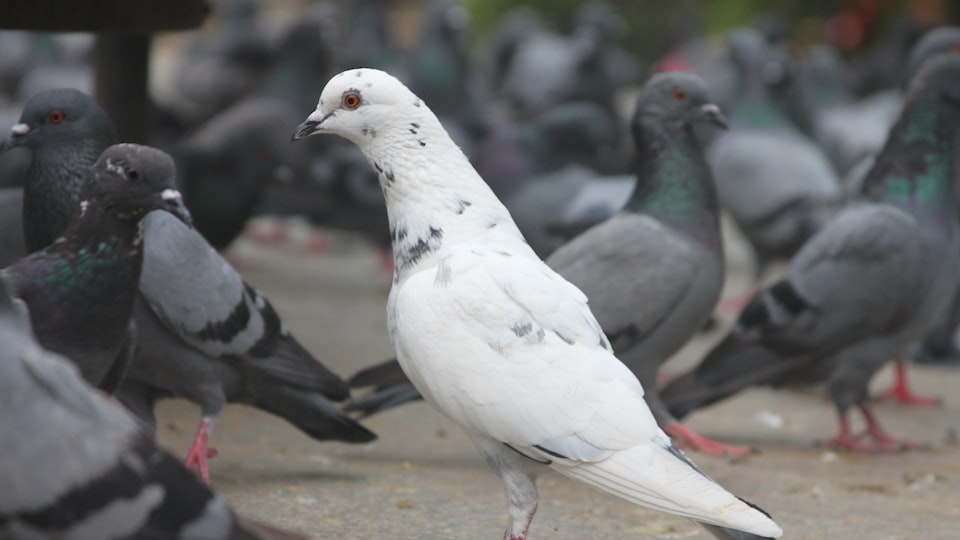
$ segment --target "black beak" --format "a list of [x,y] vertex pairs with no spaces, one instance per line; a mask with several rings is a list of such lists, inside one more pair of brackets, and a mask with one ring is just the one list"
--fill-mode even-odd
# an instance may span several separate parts
[[321,123],[316,121],[306,120],[298,126],[296,130],[292,136],[291,141],[297,141],[306,137],[314,133],[317,129],[317,126]]
[[184,202],[181,193],[174,189],[167,189],[162,192],[161,197],[165,204],[164,209],[174,215],[188,226],[193,227],[192,217]]
[[700,107],[700,118],[713,124],[721,128],[726,129],[729,127],[726,119],[717,105],[712,103],[707,103]]

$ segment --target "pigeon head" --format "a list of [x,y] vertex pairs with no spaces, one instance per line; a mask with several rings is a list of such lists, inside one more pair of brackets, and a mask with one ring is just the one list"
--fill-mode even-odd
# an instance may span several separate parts
[[409,123],[417,124],[419,120],[436,119],[423,102],[396,78],[382,71],[369,68],[360,68],[342,72],[331,79],[322,91],[316,110],[299,126],[293,136],[295,141],[316,133],[330,133],[342,136],[362,147],[366,147],[365,140],[373,140],[380,136],[392,136],[398,128],[418,130]]
[[175,167],[172,158],[164,152],[150,147],[132,144],[117,144],[106,149],[96,163],[81,192],[81,210],[85,209],[92,199],[102,201],[106,207],[114,208],[121,217],[138,220],[153,210],[166,210],[189,225],[191,221],[190,215],[183,203],[181,195],[175,188]]
[[112,143],[116,138],[114,130],[107,116],[93,98],[77,90],[64,88],[47,90],[37,93],[27,101],[18,123],[11,128],[11,138],[6,144],[12,146],[25,146],[36,152],[45,148],[50,148],[59,151],[78,145],[98,145],[102,148]]
[[918,69],[910,84],[908,100],[913,101],[925,94],[934,93],[948,105],[953,108],[960,107],[960,51],[951,51],[934,55],[925,61]]
[[638,98],[633,122],[635,127],[640,123],[652,120],[663,125],[677,125],[685,128],[704,122],[727,128],[726,121],[718,106],[711,101],[706,84],[700,77],[691,73],[683,72],[668,72],[654,75],[643,88]]
[[960,52],[960,27],[954,26],[944,26],[932,30],[926,33],[910,50],[904,82],[908,84],[926,60],[944,52]]

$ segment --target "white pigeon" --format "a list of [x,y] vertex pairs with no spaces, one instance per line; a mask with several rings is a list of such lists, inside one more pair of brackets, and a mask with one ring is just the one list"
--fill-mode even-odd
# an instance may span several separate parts
[[316,110],[296,129],[294,141],[319,132],[343,136],[358,145],[377,172],[386,199],[396,271],[387,306],[389,331],[401,366],[425,399],[463,428],[506,485],[509,519],[504,539],[525,540],[538,500],[534,477],[547,468],[628,501],[693,519],[719,538],[780,538],[782,529],[763,511],[731,494],[700,471],[658,427],[643,398],[643,389],[634,375],[614,356],[609,343],[589,308],[584,294],[549,268],[526,243],[510,215],[448,135],[428,106],[394,77],[375,69],[353,69],[334,76],[323,90]]

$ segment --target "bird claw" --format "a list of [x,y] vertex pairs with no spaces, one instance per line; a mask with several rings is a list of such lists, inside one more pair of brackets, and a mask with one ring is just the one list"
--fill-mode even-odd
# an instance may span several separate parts
[[683,448],[700,452],[713,457],[745,457],[751,454],[758,453],[757,449],[746,447],[726,444],[708,438],[697,433],[678,422],[663,427],[664,431],[674,440],[674,443]]
[[942,406],[942,399],[937,397],[922,396],[913,392],[909,387],[897,385],[890,389],[879,394],[874,399],[877,401],[892,401],[898,404],[919,407],[928,407],[933,408]]
[[[866,431],[855,435],[847,434],[841,434],[834,437],[820,441],[819,446],[838,449],[853,453],[894,453],[915,450],[930,450],[930,445],[902,439],[897,439],[885,434],[877,434]],[[870,439],[868,442],[863,439]]]

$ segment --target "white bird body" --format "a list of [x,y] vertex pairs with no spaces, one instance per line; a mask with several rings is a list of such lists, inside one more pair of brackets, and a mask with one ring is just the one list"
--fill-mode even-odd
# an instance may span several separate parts
[[[389,329],[401,367],[426,400],[464,429],[507,485],[510,520],[504,539],[524,539],[537,504],[534,475],[545,467],[629,501],[703,522],[775,538],[783,531],[765,514],[731,494],[700,472],[658,427],[643,398],[643,389],[633,373],[612,354],[610,345],[589,308],[584,293],[549,268],[526,243],[507,211],[448,136],[430,110],[397,80],[381,71],[367,69],[346,71],[330,80],[317,107],[294,137],[328,131],[357,142],[379,174],[387,204],[395,257],[395,274],[387,308]],[[350,95],[360,96],[360,103],[352,109]]]

